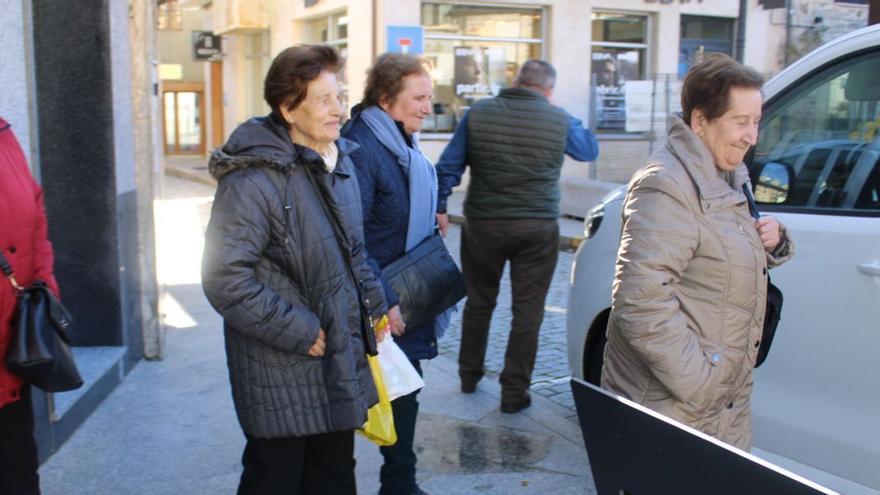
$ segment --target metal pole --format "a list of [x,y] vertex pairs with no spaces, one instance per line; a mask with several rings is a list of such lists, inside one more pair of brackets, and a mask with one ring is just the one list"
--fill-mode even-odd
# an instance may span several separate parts
[[744,61],[745,37],[746,33],[747,0],[739,0],[739,16],[737,24],[736,51],[736,60],[742,64]]
[[[656,104],[655,106],[656,98],[657,76],[656,74],[652,76],[652,96],[650,117],[649,140],[649,155],[652,154],[655,137],[655,114]],[[668,107],[667,110],[668,113]]]
[[665,98],[666,114],[663,119],[664,130],[665,135],[668,135],[668,118],[671,113],[671,106],[670,81],[673,74],[666,74],[665,79],[665,87],[664,92]]
[[783,58],[785,68],[789,65],[790,56],[791,38],[791,23],[792,25],[791,13],[792,9],[791,0],[786,0],[785,4],[786,14],[785,41],[784,51]]
[[[589,111],[589,128],[596,134],[597,130],[598,117],[597,115],[598,97],[596,89],[597,79],[597,75],[594,71],[591,75]],[[590,165],[588,173],[588,179],[597,180],[597,162],[593,161]]]

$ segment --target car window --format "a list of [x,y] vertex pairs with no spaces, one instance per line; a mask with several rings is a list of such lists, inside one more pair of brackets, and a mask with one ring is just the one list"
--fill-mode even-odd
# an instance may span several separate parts
[[773,210],[808,210],[821,213],[864,215],[880,215],[880,84],[880,51],[874,51],[838,62],[800,81],[782,97],[770,103],[764,111],[758,143],[747,161],[757,202],[773,206]]

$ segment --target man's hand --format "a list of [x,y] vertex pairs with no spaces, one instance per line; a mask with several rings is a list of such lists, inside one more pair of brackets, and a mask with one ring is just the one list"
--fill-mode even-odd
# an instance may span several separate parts
[[761,239],[764,248],[768,253],[772,253],[778,246],[781,240],[779,230],[779,225],[776,219],[770,216],[763,216],[755,220],[755,227]]
[[389,329],[393,336],[400,336],[404,334],[406,325],[402,318],[400,311],[399,305],[396,305],[388,310],[389,325]]
[[449,218],[447,213],[437,213],[437,221],[440,232],[443,237],[446,237],[448,229],[449,223]]
[[308,351],[308,354],[313,357],[320,357],[324,355],[326,344],[326,335],[323,329],[319,329],[319,334],[315,342]]

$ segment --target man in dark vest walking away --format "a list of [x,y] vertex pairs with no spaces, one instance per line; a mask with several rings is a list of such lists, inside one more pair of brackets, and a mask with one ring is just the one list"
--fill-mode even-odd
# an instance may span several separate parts
[[565,153],[580,161],[593,161],[599,152],[595,137],[581,122],[550,102],[556,78],[555,70],[548,62],[529,59],[523,64],[511,88],[501,90],[498,96],[477,101],[463,118],[436,166],[439,180],[438,222],[444,234],[448,224],[446,201],[453,187],[459,184],[466,166],[470,166],[470,181],[464,205],[465,224],[462,231],[461,260],[468,296],[464,311],[459,366],[462,393],[473,393],[484,374],[484,362],[490,324],[505,263],[509,260],[513,302],[513,318],[500,380],[502,387],[501,412],[515,413],[531,405],[529,389],[537,351],[538,335],[544,313],[544,304],[558,257],[559,179]]

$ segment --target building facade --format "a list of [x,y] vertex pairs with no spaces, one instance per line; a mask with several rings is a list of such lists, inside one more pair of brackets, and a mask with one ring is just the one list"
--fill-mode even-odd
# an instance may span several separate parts
[[[681,77],[704,52],[720,52],[735,56],[764,73],[773,74],[818,43],[867,23],[867,4],[826,0],[790,0],[791,10],[785,10],[786,1],[746,0],[743,39],[738,39],[740,2],[728,0],[266,0],[216,0],[207,3],[190,0],[182,5],[202,4],[204,28],[222,36],[221,68],[210,69],[222,83],[222,106],[207,112],[209,125],[222,124],[224,136],[245,119],[269,111],[262,101],[262,79],[273,56],[294,43],[326,43],[338,47],[348,61],[342,80],[348,108],[361,99],[366,71],[374,57],[390,49],[422,54],[429,65],[434,85],[434,113],[426,122],[422,138],[423,148],[432,159],[438,157],[459,119],[474,100],[491,95],[510,83],[519,65],[529,57],[545,58],[559,71],[554,102],[586,122],[601,135],[602,154],[592,167],[567,162],[562,175],[567,179],[598,179],[624,183],[665,135],[666,116],[677,109]],[[400,27],[422,29],[422,36],[399,37]],[[206,144],[209,149],[222,144],[222,138]],[[744,48],[737,53],[738,40]],[[212,78],[205,66],[205,78]]]
[[61,1],[0,0],[0,39],[4,48],[0,53],[0,114],[10,122],[27,155],[32,171],[43,187],[50,236],[55,252],[55,272],[65,305],[75,318],[71,336],[73,351],[86,385],[75,391],[50,395],[34,388],[34,407],[39,453],[43,460],[54,452],[147,353],[157,357],[156,340],[159,336],[158,295],[154,266],[152,204],[157,167],[150,144],[155,93],[151,82],[145,32],[152,32],[154,3],[141,0],[126,2],[101,1],[80,3]]

